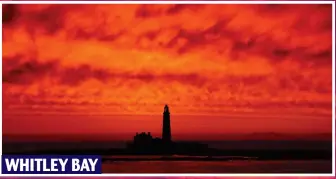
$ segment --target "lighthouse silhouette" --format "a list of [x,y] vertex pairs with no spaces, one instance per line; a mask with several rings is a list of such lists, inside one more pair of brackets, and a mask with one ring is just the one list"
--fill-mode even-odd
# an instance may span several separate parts
[[165,105],[163,114],[163,118],[162,133],[162,141],[165,143],[170,143],[171,141],[171,133],[170,118],[170,114],[168,105]]

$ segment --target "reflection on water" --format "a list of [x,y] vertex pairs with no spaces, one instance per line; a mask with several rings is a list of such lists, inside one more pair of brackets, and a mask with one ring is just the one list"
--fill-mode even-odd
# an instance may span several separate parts
[[332,167],[332,161],[221,161],[217,162],[199,161],[146,161],[130,162],[115,162],[107,163],[103,164],[103,173],[331,173]]

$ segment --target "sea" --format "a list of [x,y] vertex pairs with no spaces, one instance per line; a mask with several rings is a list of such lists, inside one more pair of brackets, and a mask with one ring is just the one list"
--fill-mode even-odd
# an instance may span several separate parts
[[102,168],[102,172],[105,173],[172,173],[205,173],[228,174],[268,173],[297,173],[295,174],[304,173],[314,173],[318,174],[325,173],[332,173],[332,161],[324,160],[300,161],[287,160],[268,161],[235,160],[231,161],[140,161],[134,162],[132,161],[103,163]]
[[[122,161],[106,162],[102,164],[102,173],[225,173],[233,173],[237,174],[252,173],[332,173],[332,160],[273,160],[262,161],[258,160],[232,160],[230,161]],[[331,149],[332,145],[332,141],[204,141],[210,147],[224,149],[294,149],[317,150]],[[125,148],[125,141],[113,142],[88,142],[83,142],[3,142],[3,153],[12,152],[17,152],[24,153],[30,151],[49,150],[90,149],[94,149]],[[127,156],[127,158],[137,157],[139,156]],[[118,157],[116,156],[107,156],[110,157]]]
[[[275,149],[289,149],[298,150],[302,149],[307,150],[327,150],[332,148],[332,141],[304,141],[288,140],[276,141],[254,140],[250,140],[248,141],[195,141],[206,144],[211,148],[224,149],[228,150],[241,149],[251,150],[256,149],[266,149],[270,150]],[[126,148],[126,141],[114,141],[110,142],[106,141],[90,142],[86,141],[82,141],[71,142],[73,141],[65,142],[34,141],[16,141],[12,142],[11,141],[7,142],[3,142],[3,153],[10,152],[21,152],[39,150],[64,150],[87,149],[98,149],[121,148]]]

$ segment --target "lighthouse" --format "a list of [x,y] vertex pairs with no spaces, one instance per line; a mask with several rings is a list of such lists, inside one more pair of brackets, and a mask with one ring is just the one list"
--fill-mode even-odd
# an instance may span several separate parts
[[162,133],[162,141],[165,143],[170,143],[171,141],[171,133],[170,118],[170,114],[168,105],[165,105],[163,114],[163,118]]

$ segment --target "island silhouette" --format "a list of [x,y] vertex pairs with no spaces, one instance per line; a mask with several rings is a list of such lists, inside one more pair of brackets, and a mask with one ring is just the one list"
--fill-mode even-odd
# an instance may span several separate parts
[[172,137],[170,119],[170,113],[168,105],[165,105],[164,108],[162,126],[162,138],[153,138],[150,132],[146,132],[136,133],[132,142],[127,144],[127,149],[132,152],[138,154],[197,154],[206,154],[210,148],[205,144],[194,142],[173,142]]

